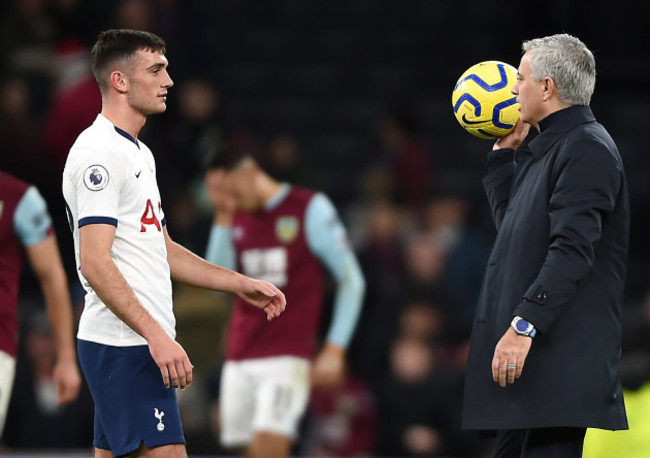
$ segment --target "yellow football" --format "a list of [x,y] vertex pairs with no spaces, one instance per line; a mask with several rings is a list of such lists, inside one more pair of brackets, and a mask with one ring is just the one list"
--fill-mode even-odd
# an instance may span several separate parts
[[485,61],[469,67],[459,78],[452,93],[452,105],[456,119],[465,130],[478,137],[486,139],[493,139],[504,136],[511,132],[520,116],[518,104],[512,90],[517,80],[517,70],[512,66],[506,63],[498,61]]

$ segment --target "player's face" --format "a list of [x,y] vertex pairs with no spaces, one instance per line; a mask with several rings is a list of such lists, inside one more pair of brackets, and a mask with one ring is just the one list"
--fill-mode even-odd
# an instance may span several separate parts
[[167,71],[168,62],[166,57],[162,53],[155,51],[143,50],[139,50],[134,58],[131,71],[129,77],[130,85],[128,93],[129,105],[135,110],[145,115],[160,113],[166,110],[167,89],[174,85]]
[[543,117],[544,85],[544,81],[535,81],[532,75],[530,64],[530,50],[522,57],[518,71],[518,80],[512,90],[513,94],[517,95],[517,100],[520,104],[521,121],[536,126]]
[[258,211],[262,204],[258,196],[255,185],[255,165],[249,161],[246,161],[229,173],[229,182],[238,207],[246,211]]

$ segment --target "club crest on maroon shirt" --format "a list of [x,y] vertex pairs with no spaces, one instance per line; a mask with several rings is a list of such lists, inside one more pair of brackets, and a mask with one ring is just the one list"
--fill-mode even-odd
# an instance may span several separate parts
[[286,244],[291,242],[297,237],[299,230],[299,221],[296,217],[292,216],[285,216],[277,219],[275,225],[275,229],[276,237],[282,242]]

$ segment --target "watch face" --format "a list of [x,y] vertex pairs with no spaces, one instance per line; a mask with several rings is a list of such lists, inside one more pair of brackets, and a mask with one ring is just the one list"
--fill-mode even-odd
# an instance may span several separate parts
[[526,332],[529,327],[529,323],[525,320],[522,319],[517,322],[516,325],[517,330],[521,332]]

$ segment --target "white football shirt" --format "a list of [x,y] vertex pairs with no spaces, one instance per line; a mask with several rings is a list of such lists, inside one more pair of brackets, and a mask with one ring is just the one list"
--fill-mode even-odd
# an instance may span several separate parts
[[120,320],[101,300],[81,273],[79,250],[79,228],[89,224],[110,224],[117,227],[111,253],[111,257],[142,305],[171,336],[175,337],[175,319],[173,313],[171,279],[163,230],[165,222],[157,183],[154,157],[148,147],[111,123],[107,118],[100,114],[92,125],[81,133],[70,150],[64,170],[62,187],[74,240],[75,256],[79,278],[86,292],[84,309],[80,318],[78,339],[114,346],[146,345],[146,340]]

